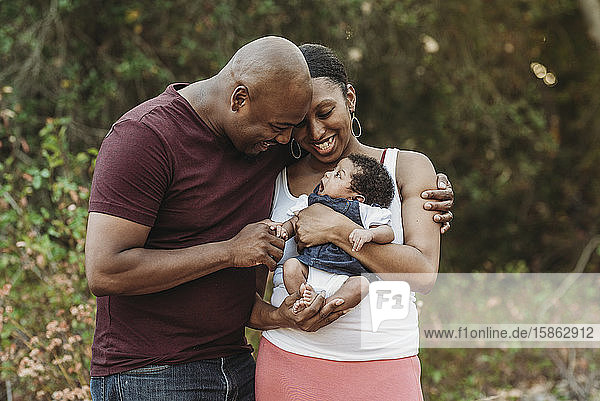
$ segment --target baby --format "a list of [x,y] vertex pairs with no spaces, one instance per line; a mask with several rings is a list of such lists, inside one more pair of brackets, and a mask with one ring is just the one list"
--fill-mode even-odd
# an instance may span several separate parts
[[[358,154],[351,154],[339,162],[333,171],[325,173],[320,183],[310,195],[301,195],[296,204],[288,211],[295,216],[276,227],[277,235],[286,240],[295,235],[296,213],[314,203],[321,203],[345,215],[364,228],[353,230],[349,236],[349,240],[352,245],[352,251],[359,252],[364,244],[371,241],[382,244],[393,242],[394,234],[391,225],[391,213],[388,208],[394,196],[395,184],[383,165],[373,158]],[[354,307],[359,303],[368,290],[369,281],[361,274],[370,272],[356,259],[332,243],[304,248],[297,257],[288,259],[283,266],[284,285],[289,293],[298,292],[303,285],[302,297],[294,304],[293,311],[298,312],[310,304],[317,295],[316,291],[325,291],[325,297],[335,296],[344,299],[346,307]],[[312,291],[302,284],[308,283],[316,290]],[[325,271],[336,275],[325,274],[321,271]]]

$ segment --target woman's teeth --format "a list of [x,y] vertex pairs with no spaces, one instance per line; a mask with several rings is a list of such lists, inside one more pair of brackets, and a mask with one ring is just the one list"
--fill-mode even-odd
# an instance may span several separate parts
[[333,142],[334,138],[334,135],[327,140],[321,143],[316,143],[315,146],[322,151],[329,149]]

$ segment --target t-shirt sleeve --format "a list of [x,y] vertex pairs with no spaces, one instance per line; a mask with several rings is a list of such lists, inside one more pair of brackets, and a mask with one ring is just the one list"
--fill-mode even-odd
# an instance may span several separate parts
[[391,219],[392,215],[390,210],[386,208],[377,207],[359,203],[359,208],[362,222],[364,228],[369,228],[372,226],[387,225],[391,225]]
[[160,206],[171,179],[172,170],[166,146],[158,135],[140,122],[131,120],[125,120],[117,123],[112,127],[102,144],[97,158],[92,183],[89,207],[89,212],[98,212],[120,217],[147,226],[153,226]]

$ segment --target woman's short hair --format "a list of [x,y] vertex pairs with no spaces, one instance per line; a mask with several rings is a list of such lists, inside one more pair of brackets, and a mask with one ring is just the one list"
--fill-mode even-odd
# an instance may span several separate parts
[[331,49],[325,46],[317,44],[304,44],[299,47],[306,60],[310,72],[311,78],[315,78],[326,77],[341,88],[345,97],[347,93],[348,78],[345,68],[343,64]]

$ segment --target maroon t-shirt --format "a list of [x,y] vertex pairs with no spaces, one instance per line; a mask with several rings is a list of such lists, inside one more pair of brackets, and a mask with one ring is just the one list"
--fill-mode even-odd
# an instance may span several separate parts
[[[288,147],[278,146],[255,157],[248,157],[236,150],[230,142],[215,136],[186,101],[176,90],[186,84],[170,85],[162,94],[132,109],[114,124],[101,146],[96,163],[88,211],[109,214],[151,227],[145,248],[174,249],[230,239],[246,225],[269,217],[275,177],[290,159]],[[91,376],[102,376],[157,363],[171,364],[230,355],[251,350],[244,337],[244,327],[249,318],[255,295],[255,269],[230,267],[162,292],[138,296],[104,296],[97,299],[96,329],[92,349]]]

